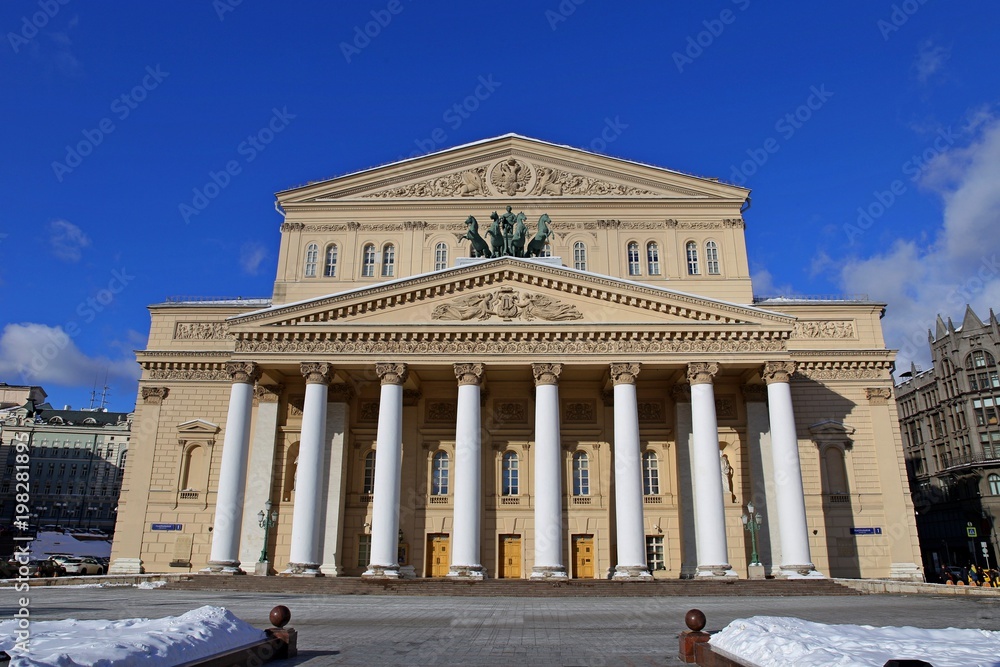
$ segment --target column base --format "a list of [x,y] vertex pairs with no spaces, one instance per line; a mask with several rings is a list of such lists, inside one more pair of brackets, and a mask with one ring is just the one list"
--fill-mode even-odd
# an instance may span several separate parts
[[645,566],[636,566],[616,565],[614,574],[612,580],[631,580],[652,581],[653,577]]
[[738,575],[729,563],[718,565],[698,565],[695,579],[720,578],[738,578]]
[[914,563],[891,563],[889,576],[890,580],[901,581],[924,582],[924,576],[922,568]]
[[775,578],[780,579],[826,579],[824,575],[818,572],[813,564],[798,565],[794,564],[782,564],[780,568],[775,573]]
[[285,570],[280,573],[280,576],[313,577],[320,577],[325,575],[320,571],[318,563],[289,563]]
[[748,579],[753,580],[762,580],[766,578],[765,572],[765,568],[761,563],[748,564]]
[[219,575],[242,575],[246,573],[240,567],[240,561],[237,560],[233,561],[209,561],[207,567],[199,571],[200,574]]
[[368,569],[362,574],[362,578],[377,579],[397,579],[402,578],[398,565],[379,565],[369,564]]
[[141,559],[137,558],[118,558],[111,565],[107,574],[114,575],[124,575],[143,574],[144,570]]
[[455,579],[476,580],[482,580],[486,578],[485,569],[482,565],[451,565],[446,577]]
[[334,563],[324,563],[318,568],[323,575],[328,576],[336,577],[341,576],[340,568]]
[[529,579],[567,579],[568,575],[564,566],[534,566]]
[[681,579],[693,579],[697,577],[697,566],[692,564],[682,564],[679,577]]

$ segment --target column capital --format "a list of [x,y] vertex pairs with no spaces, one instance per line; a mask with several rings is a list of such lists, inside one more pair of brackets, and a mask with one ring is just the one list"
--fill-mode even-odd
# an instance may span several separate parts
[[404,384],[408,376],[408,368],[407,364],[401,363],[376,363],[376,373],[380,380],[382,385],[400,385]]
[[767,385],[775,382],[784,383],[788,383],[796,367],[795,361],[777,361],[765,363],[761,371],[761,375]]
[[532,370],[535,386],[548,385],[554,385],[558,384],[558,379],[564,365],[560,363],[532,363]]
[[610,363],[610,372],[612,379],[614,385],[623,384],[635,384],[642,365],[636,362],[630,363]]
[[232,361],[225,364],[225,370],[234,383],[254,384],[260,378],[262,371],[261,367],[256,362],[242,361]]
[[892,390],[886,387],[870,387],[865,389],[865,396],[871,405],[885,405],[892,396]]
[[693,362],[688,364],[687,371],[687,375],[690,385],[705,384],[712,384],[714,376],[718,373],[719,365],[713,362]]
[[331,364],[320,362],[300,362],[300,371],[306,380],[306,384],[323,384],[328,386],[331,382],[333,378],[334,370]]
[[141,388],[141,395],[144,401],[145,402],[151,404],[160,404],[169,395],[169,388],[164,386],[146,386]]
[[283,385],[263,385],[258,383],[254,387],[253,399],[254,405],[259,405],[259,403],[273,403],[278,402],[281,393],[283,389]]
[[459,386],[468,385],[481,385],[484,374],[484,365],[481,363],[455,363],[453,367],[456,377]]
[[678,382],[671,387],[671,395],[675,403],[691,403],[691,391],[690,384],[686,382]]
[[744,399],[744,401],[748,403],[755,402],[766,402],[767,396],[766,385],[760,384],[744,384],[741,388]]

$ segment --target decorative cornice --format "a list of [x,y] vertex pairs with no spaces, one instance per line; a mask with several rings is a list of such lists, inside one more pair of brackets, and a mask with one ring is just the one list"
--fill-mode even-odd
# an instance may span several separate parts
[[456,363],[453,367],[456,377],[458,386],[471,385],[481,386],[484,374],[484,365],[480,363]]
[[165,400],[169,394],[169,388],[164,386],[145,386],[141,388],[141,395],[144,402],[150,404],[161,404],[163,400]]
[[891,379],[890,370],[892,366],[892,361],[888,359],[843,359],[839,360],[823,360],[801,361],[796,362],[796,377],[814,380],[858,380]]
[[224,363],[191,362],[167,362],[143,361],[139,363],[147,375],[145,379],[154,380],[211,381],[231,381],[231,376]]
[[761,375],[766,384],[776,383],[788,383],[795,371],[796,366],[794,361],[774,361],[765,363],[761,371]]
[[741,388],[745,403],[758,402],[765,402],[767,398],[767,392],[766,385],[760,384],[744,384]]
[[234,384],[238,383],[253,384],[261,377],[262,370],[259,364],[249,361],[231,361],[225,363],[225,368],[231,379]]
[[275,403],[279,401],[283,389],[283,385],[264,385],[259,383],[254,386],[254,397],[253,402],[256,406],[260,403]]
[[404,384],[408,376],[408,366],[404,363],[376,363],[376,373],[380,380],[382,385],[400,385]]
[[702,362],[694,362],[687,365],[687,376],[688,380],[691,385],[704,384],[711,384],[719,369],[718,363]]
[[302,231],[306,225],[300,222],[284,222],[281,226],[280,230],[283,232]]
[[535,386],[548,385],[557,385],[559,376],[563,368],[563,364],[559,363],[532,363],[532,370]]
[[892,389],[885,387],[869,387],[865,389],[865,396],[871,405],[886,405],[892,396]]
[[332,382],[334,370],[331,364],[320,362],[302,362],[300,365],[300,372],[305,378],[306,384],[321,384],[328,385]]
[[623,384],[635,384],[642,364],[633,362],[631,363],[610,363],[610,374],[614,385]]

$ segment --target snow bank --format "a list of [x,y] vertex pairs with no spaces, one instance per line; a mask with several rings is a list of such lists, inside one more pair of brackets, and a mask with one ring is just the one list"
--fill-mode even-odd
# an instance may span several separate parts
[[31,634],[29,652],[24,652],[14,648],[15,621],[0,622],[0,650],[6,650],[12,657],[11,667],[43,666],[48,667],[133,667],[169,667],[247,645],[265,637],[264,632],[249,625],[224,608],[204,606],[179,616],[156,619],[141,619],[81,621],[73,620],[51,621],[32,621],[30,627]]
[[[44,531],[38,533],[35,539],[29,543],[33,559],[45,559],[51,554],[66,554],[75,556],[110,557],[111,551],[111,542],[101,538],[81,540],[71,535],[52,531]],[[17,546],[21,546],[25,543],[18,543]]]
[[710,644],[715,648],[759,667],[784,667],[788,665],[799,667],[858,667],[870,665],[880,667],[889,659],[923,659],[938,667],[996,666],[1000,652],[1000,632],[969,629],[923,629],[911,627],[876,627],[864,625],[828,625],[787,617],[755,616],[748,619],[736,619],[720,632],[711,637]]

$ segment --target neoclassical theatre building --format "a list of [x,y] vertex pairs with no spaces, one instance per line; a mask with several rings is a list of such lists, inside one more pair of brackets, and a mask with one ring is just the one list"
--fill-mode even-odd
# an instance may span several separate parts
[[[271,299],[174,300],[152,306],[148,348],[138,353],[142,375],[113,554],[113,572],[262,572],[306,576],[513,578],[550,577],[649,579],[656,577],[836,576],[922,579],[913,510],[908,494],[890,372],[895,354],[886,348],[879,321],[885,305],[860,299],[754,299],[744,235],[748,189],[515,135],[507,135],[279,192],[283,216],[276,281]],[[760,523],[755,534],[743,525],[750,502]]]

